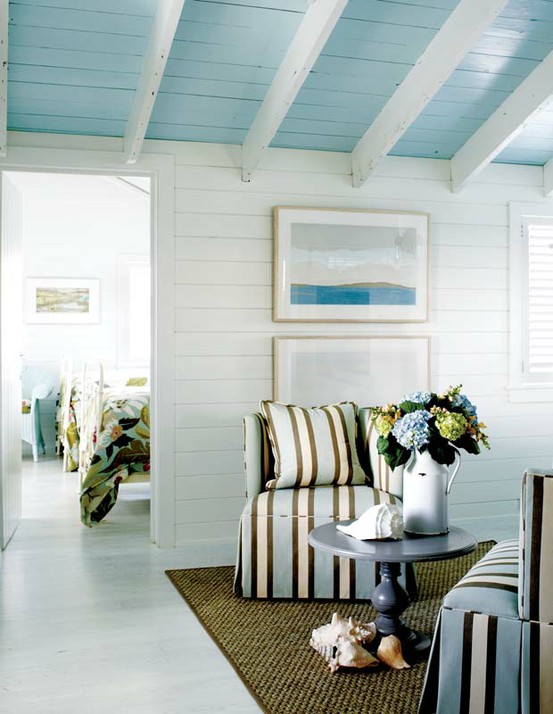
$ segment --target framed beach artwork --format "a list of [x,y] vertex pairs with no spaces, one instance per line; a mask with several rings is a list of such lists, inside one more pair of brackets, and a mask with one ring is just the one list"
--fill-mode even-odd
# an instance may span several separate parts
[[281,402],[303,406],[313,406],[336,403],[343,401],[353,401],[362,406],[372,406],[400,400],[405,393],[430,389],[430,336],[372,336],[342,335],[338,336],[291,336],[273,338],[274,379],[274,399]]
[[278,207],[274,209],[274,321],[368,322],[373,321],[426,321],[428,305],[428,214],[398,212]]
[[99,279],[63,278],[30,278],[26,280],[25,303],[26,321],[30,323],[45,324],[73,323],[90,324],[99,322]]

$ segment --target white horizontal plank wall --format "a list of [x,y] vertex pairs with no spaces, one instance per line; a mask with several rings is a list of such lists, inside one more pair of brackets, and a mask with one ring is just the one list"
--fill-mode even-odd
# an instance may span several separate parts
[[[240,182],[240,154],[236,147],[193,144],[173,145],[176,155],[176,355],[176,529],[178,546],[203,541],[234,542],[244,498],[241,417],[256,408],[258,400],[272,397],[272,336],[282,334],[430,334],[432,338],[432,386],[436,389],[461,382],[487,424],[493,449],[479,457],[467,457],[451,495],[452,518],[469,524],[468,518],[516,515],[523,467],[551,465],[553,416],[550,404],[510,404],[507,397],[508,341],[508,201],[543,201],[543,180],[541,168],[491,165],[461,195],[451,194],[448,162],[388,157],[365,187],[352,189],[346,155],[273,149],[267,152],[251,184]],[[431,310],[427,324],[348,324],[272,323],[271,315],[272,251],[272,209],[279,205],[428,211],[431,219]]]
[[[235,547],[239,514],[244,504],[241,421],[244,414],[256,408],[258,400],[272,396],[272,336],[282,334],[430,334],[433,340],[432,386],[437,389],[461,381],[488,426],[493,450],[475,458],[467,455],[451,495],[453,519],[470,525],[470,518],[491,519],[517,515],[521,472],[528,465],[546,467],[551,465],[553,414],[550,404],[510,404],[507,397],[508,343],[508,202],[544,202],[542,167],[490,165],[459,194],[451,194],[449,165],[447,161],[387,157],[364,187],[352,189],[349,155],[276,149],[266,151],[252,183],[242,183],[240,148],[222,145],[145,141],[144,153],[173,154],[176,164],[175,317],[175,390],[176,544],[216,550],[229,562]],[[343,324],[273,323],[271,317],[272,251],[272,208],[277,205],[288,205],[413,210],[431,214],[431,311],[427,324]],[[40,152],[41,146],[66,151],[88,149],[122,155],[121,140],[11,133],[9,143]]]

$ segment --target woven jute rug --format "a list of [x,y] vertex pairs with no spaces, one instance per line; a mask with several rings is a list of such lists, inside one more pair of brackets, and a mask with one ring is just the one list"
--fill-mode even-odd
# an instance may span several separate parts
[[[375,670],[330,672],[322,657],[308,646],[312,629],[328,622],[335,611],[345,616],[351,615],[365,622],[374,620],[376,614],[369,604],[325,601],[305,602],[245,600],[232,593],[233,567],[221,567],[166,571],[169,578],[239,675],[263,711],[272,714],[411,714],[417,712],[427,662],[421,660],[408,670],[390,670],[383,666]],[[493,541],[481,543],[472,554],[452,560],[417,564],[419,599],[405,610],[404,617],[410,626],[427,634],[432,634],[441,599],[472,565],[492,547]]]

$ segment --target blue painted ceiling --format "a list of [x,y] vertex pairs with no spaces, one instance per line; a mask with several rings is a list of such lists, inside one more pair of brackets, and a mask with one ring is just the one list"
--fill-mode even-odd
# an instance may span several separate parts
[[[8,127],[12,130],[122,137],[138,81],[157,0],[15,0],[10,2],[8,113]],[[306,10],[307,0],[186,0],[147,133],[148,138],[241,144]],[[459,0],[350,0],[273,141],[273,146],[350,152],[450,14]],[[391,152],[395,155],[450,158],[553,48],[553,0],[511,0]],[[498,161],[543,164],[553,156],[553,110],[544,112],[498,157]]]

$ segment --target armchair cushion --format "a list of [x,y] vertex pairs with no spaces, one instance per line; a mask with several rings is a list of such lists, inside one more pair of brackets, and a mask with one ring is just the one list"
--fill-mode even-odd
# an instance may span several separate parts
[[275,460],[275,478],[266,483],[268,489],[298,488],[325,485],[346,485],[363,484],[367,478],[358,458],[356,444],[356,428],[357,406],[350,402],[311,409],[269,401],[261,401],[261,411],[267,423],[269,436]]
[[518,618],[518,569],[519,565],[518,548],[518,540],[514,539],[501,542],[490,550],[479,562],[475,564],[444,598],[443,606],[447,608],[510,618]]

